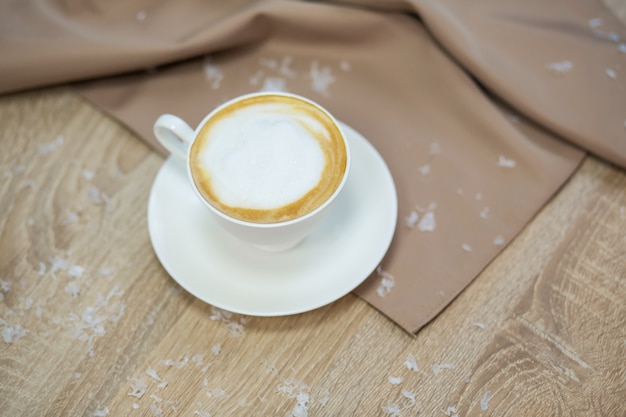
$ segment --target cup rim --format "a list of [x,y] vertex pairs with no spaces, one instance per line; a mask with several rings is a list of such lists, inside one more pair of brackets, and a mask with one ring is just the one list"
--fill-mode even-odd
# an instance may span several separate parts
[[[349,175],[351,164],[351,155],[349,143],[345,132],[338,120],[324,107],[318,103],[312,100],[300,95],[288,92],[283,92],[264,91],[243,94],[230,99],[224,102],[216,107],[204,117],[194,130],[194,136],[192,141],[187,150],[187,163],[186,161],[187,172],[195,194],[199,197],[203,204],[209,208],[213,213],[226,220],[232,223],[253,228],[264,229],[283,227],[302,222],[314,216],[318,213],[322,211],[332,203],[343,188]],[[317,108],[327,115],[337,128],[343,141],[346,152],[346,163],[341,182],[338,185],[333,193],[320,205],[313,210],[299,217],[289,220],[270,223],[259,223],[238,219],[222,212],[205,199],[198,189],[191,172],[190,156],[192,147],[196,139],[198,134],[207,121],[216,113],[222,109],[232,104],[249,98],[261,96],[270,96],[270,95],[294,98],[307,103]]]

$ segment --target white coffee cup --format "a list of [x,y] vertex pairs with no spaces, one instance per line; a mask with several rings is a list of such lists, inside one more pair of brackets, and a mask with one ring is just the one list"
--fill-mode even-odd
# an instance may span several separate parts
[[161,144],[172,154],[185,162],[189,179],[195,193],[220,225],[232,235],[259,248],[271,251],[282,251],[294,247],[313,231],[327,215],[344,186],[349,173],[350,163],[349,145],[339,124],[331,114],[317,103],[298,95],[287,93],[266,92],[243,95],[218,106],[203,119],[195,130],[179,117],[168,114],[161,115],[154,124],[154,134]]

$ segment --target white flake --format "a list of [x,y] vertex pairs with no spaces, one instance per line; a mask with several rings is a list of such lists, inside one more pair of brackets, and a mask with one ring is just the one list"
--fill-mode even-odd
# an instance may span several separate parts
[[440,364],[434,364],[432,368],[433,369],[433,373],[436,375],[438,374],[444,369],[450,370],[454,368],[454,365],[449,363],[444,363]]
[[330,398],[330,390],[328,389],[326,389],[322,398],[319,399],[319,403],[323,406],[325,406],[328,402]]
[[105,407],[101,409],[100,408],[96,409],[92,414],[93,417],[104,417],[108,416],[110,412],[108,408],[109,407]]
[[74,377],[76,379],[80,379],[82,375],[80,372],[75,372]]
[[503,155],[499,155],[498,162],[497,164],[499,167],[512,168],[516,166],[516,162],[512,159],[508,159],[504,156]]
[[166,359],[162,361],[162,364],[166,366],[178,368],[179,369],[183,367],[188,363],[189,359],[187,355],[185,355],[181,360],[177,361],[175,361],[171,359]]
[[335,80],[334,76],[332,75],[331,70],[328,66],[322,67],[321,68],[318,61],[312,61],[311,66],[309,73],[311,80],[311,88],[316,92],[326,97],[330,96],[329,95],[328,88]]
[[432,142],[430,145],[429,150],[429,154],[433,156],[441,153],[441,145],[438,143],[440,142]]
[[381,266],[379,266],[376,271],[378,275],[381,279],[379,286],[376,291],[379,297],[384,297],[390,293],[395,284],[395,277],[389,273],[385,271],[383,271]]
[[291,416],[296,417],[308,417],[308,405],[310,401],[309,394],[303,392],[299,392],[296,397],[297,403],[291,411]]
[[308,405],[310,401],[309,388],[304,382],[293,379],[285,379],[277,386],[277,391],[286,395],[290,398],[296,398],[296,403],[294,407],[286,416],[293,417],[308,417]]
[[484,330],[485,329],[488,327],[483,323],[481,322],[474,322],[472,325],[479,328]]
[[158,375],[157,371],[150,367],[145,371],[146,375],[153,379],[156,382],[161,382],[162,380],[160,376]]
[[120,297],[124,292],[116,285],[105,297],[99,292],[95,305],[86,307],[80,315],[73,313],[69,314],[66,326],[68,327],[73,337],[80,340],[84,340],[88,342],[88,351],[90,358],[95,355],[94,347],[95,339],[104,335],[106,322],[116,322],[124,315],[126,306],[122,301],[113,302],[113,297]]
[[607,68],[606,71],[607,76],[612,79],[616,79],[617,78],[617,74],[616,71],[610,68]]
[[88,193],[88,198],[93,204],[98,205],[104,205],[107,211],[111,211],[112,207],[112,199],[105,193],[95,186],[90,186]]
[[409,355],[404,362],[404,366],[406,366],[408,370],[416,372],[418,372],[420,369],[414,356],[409,353]]
[[12,283],[8,281],[6,281],[0,278],[0,290],[5,293],[10,291],[12,287]]
[[259,60],[260,65],[266,67],[270,69],[275,70],[278,68],[278,64],[277,60],[269,58],[261,57]]
[[160,407],[155,404],[151,404],[150,409],[151,412],[153,416],[158,417],[162,416],[163,415],[163,411]]
[[223,322],[230,321],[233,315],[233,313],[213,306],[211,309],[211,315],[209,316],[210,320],[217,321],[221,321]]
[[491,398],[491,392],[487,390],[481,399],[480,404],[481,409],[484,411],[488,409],[488,404]]
[[239,322],[232,319],[233,313],[213,306],[211,309],[211,314],[209,318],[212,320],[221,322],[226,328],[228,330],[231,337],[239,337],[243,335],[245,328],[243,324],[245,321],[245,317],[240,318]]
[[254,86],[258,85],[265,74],[265,71],[261,69],[259,70],[251,76],[249,78],[249,83]]
[[55,258],[50,259],[50,273],[54,279],[56,276],[57,271],[63,271],[67,269],[69,264],[68,260],[60,257],[58,256],[53,257]]
[[603,20],[600,18],[593,18],[588,21],[589,28],[596,28],[602,25],[603,24]]
[[70,295],[73,298],[77,298],[80,293],[80,284],[78,281],[74,280],[75,281],[70,281],[66,286],[64,290],[66,294]]
[[262,359],[261,362],[266,368],[267,372],[272,374],[274,375],[278,375],[278,371],[275,365],[271,363],[266,359]]
[[349,61],[345,60],[341,60],[339,64],[340,67],[342,71],[347,72],[351,71],[351,65]]
[[218,398],[218,399],[222,398],[226,398],[228,395],[226,391],[221,388],[212,388],[212,389],[208,391],[206,395],[210,398]]
[[411,354],[409,354],[404,362],[404,364],[408,370],[415,371],[415,372],[419,371],[419,367],[414,356]]
[[431,168],[429,164],[426,164],[419,168],[420,173],[424,176],[430,174]]
[[391,417],[398,417],[400,414],[400,407],[399,405],[394,403],[389,402],[381,407],[383,412],[387,415]]
[[22,185],[21,189],[27,188],[34,189],[36,188],[36,185],[34,181],[32,180],[25,180]]
[[297,75],[296,74],[291,67],[292,61],[293,61],[291,56],[285,56],[282,60],[278,71],[280,74],[289,78],[293,78]]
[[[287,79],[294,79],[297,75],[296,73],[291,67],[293,60],[291,56],[284,56],[279,64],[278,59],[264,58],[260,58],[259,63],[263,68],[256,71],[253,75],[248,78],[251,85],[258,86],[263,80],[263,83],[258,91],[273,91],[288,92]],[[267,74],[268,71],[275,74]]]
[[597,30],[594,30],[593,33],[595,37],[617,43],[618,42],[620,41],[620,37],[617,33],[613,32],[608,32],[608,33]]
[[196,366],[201,366],[204,362],[204,357],[202,354],[198,353],[193,356],[191,360]]
[[284,379],[277,387],[277,391],[286,395],[291,398],[295,398],[299,393],[304,392],[308,392],[309,388],[304,382],[296,379]]
[[71,277],[79,278],[83,275],[85,268],[81,266],[77,265],[72,265],[68,270],[68,275]]
[[211,415],[209,412],[201,410],[195,410],[193,414],[194,416],[205,417],[211,417]]
[[224,76],[221,70],[218,66],[214,64],[211,55],[205,55],[203,59],[202,65],[204,74],[210,85],[212,89],[219,89]]
[[421,220],[418,225],[418,229],[423,232],[430,232],[434,231],[436,227],[436,223],[435,216],[433,211],[428,211],[423,215]]
[[393,385],[398,385],[402,383],[404,379],[403,377],[399,376],[389,376],[388,378],[388,382]]
[[410,391],[406,390],[402,390],[402,395],[410,401],[411,405],[415,405],[416,403],[416,394]]
[[104,204],[105,210],[109,212],[111,211],[113,206],[113,202],[112,198],[107,195],[107,194],[102,192],[101,195],[102,200]]
[[64,137],[60,134],[52,143],[45,145],[39,147],[38,150],[39,155],[44,155],[48,154],[52,152],[62,145],[64,141]]
[[483,197],[482,193],[477,193],[475,194],[475,198],[477,201],[481,201]]
[[228,329],[229,333],[230,336],[235,338],[243,335],[245,328],[241,323],[235,322],[233,321],[226,324],[226,328]]
[[132,408],[135,410],[139,409],[140,407],[140,405],[139,404],[135,402],[135,403],[132,404]]
[[569,72],[573,67],[573,63],[570,61],[566,60],[564,61],[556,62],[548,64],[546,67],[550,70],[557,74],[563,74]]
[[504,244],[504,238],[501,236],[497,236],[494,240],[493,244],[497,246],[500,246]]
[[489,207],[485,207],[480,213],[480,217],[483,219],[488,219]]
[[406,217],[405,222],[406,226],[410,228],[413,228],[419,219],[419,214],[414,210],[409,213],[410,214]]
[[62,222],[63,227],[64,226],[67,226],[78,221],[79,219],[79,217],[77,213],[75,212],[71,212]]
[[99,270],[99,275],[103,277],[107,277],[111,276],[115,269],[110,267],[104,267]]
[[446,416],[453,417],[458,417],[456,406],[450,406],[445,410],[441,410]]
[[2,333],[3,338],[4,342],[8,344],[12,344],[16,342],[27,334],[27,330],[23,329],[21,325],[18,324],[13,327],[11,326],[5,326]]
[[221,352],[222,348],[222,344],[220,343],[216,343],[211,349],[212,354],[215,356],[219,355]]
[[253,402],[249,402],[243,399],[238,399],[237,401],[237,405],[241,407],[249,407],[253,405]]
[[84,178],[87,180],[91,180],[93,179],[95,175],[94,171],[84,170],[82,172],[83,179]]
[[286,79],[279,77],[268,77],[264,79],[264,83],[260,90],[266,92],[287,92],[288,90],[286,86]]
[[620,43],[618,46],[618,51],[622,53],[626,53],[626,43]]
[[468,244],[467,243],[463,243],[462,245],[462,249],[466,252],[468,252],[468,253],[472,251],[472,247]]
[[136,13],[138,14],[135,15],[135,19],[139,22],[141,23],[146,19],[147,15],[146,11],[142,10]]

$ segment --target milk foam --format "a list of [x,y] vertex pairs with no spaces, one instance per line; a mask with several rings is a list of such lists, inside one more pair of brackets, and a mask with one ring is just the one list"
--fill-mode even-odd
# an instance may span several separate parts
[[322,175],[326,162],[324,151],[314,134],[324,137],[328,135],[321,124],[310,115],[299,113],[288,105],[279,103],[261,103],[236,110],[227,117],[222,118],[211,128],[204,147],[199,151],[198,158],[211,181],[211,187],[214,194],[221,203],[229,206],[256,209],[270,209],[285,206],[301,198],[318,184]]

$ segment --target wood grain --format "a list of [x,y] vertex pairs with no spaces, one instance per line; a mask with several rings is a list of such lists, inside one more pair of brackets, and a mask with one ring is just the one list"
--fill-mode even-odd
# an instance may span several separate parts
[[[156,416],[288,415],[299,410],[310,416],[366,415],[400,415],[517,416],[521,415],[626,416],[626,172],[589,156],[569,182],[499,257],[436,319],[413,338],[353,294],[313,312],[287,317],[263,318],[228,315],[187,295],[166,273],[156,259],[147,235],[146,206],[153,179],[163,161],[131,133],[65,88],[48,89],[0,97],[0,269],[1,289],[0,316],[5,340],[21,325],[26,334],[10,343],[0,340],[0,416]],[[412,357],[420,370],[408,369]]]

